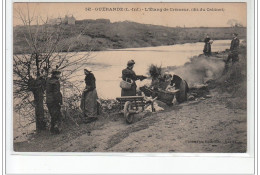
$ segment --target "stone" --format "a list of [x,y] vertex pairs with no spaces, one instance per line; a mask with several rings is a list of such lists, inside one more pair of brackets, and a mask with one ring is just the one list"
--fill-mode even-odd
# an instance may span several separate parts
[[192,95],[191,94],[188,98],[189,101],[195,100],[195,97]]

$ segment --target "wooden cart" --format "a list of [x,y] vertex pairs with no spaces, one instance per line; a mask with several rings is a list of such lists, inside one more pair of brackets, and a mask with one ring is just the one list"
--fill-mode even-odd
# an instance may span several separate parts
[[130,124],[134,121],[133,120],[134,114],[137,114],[144,111],[144,109],[150,105],[151,105],[152,111],[153,112],[155,112],[154,104],[153,104],[156,99],[165,103],[168,105],[172,105],[172,102],[174,98],[179,91],[180,90],[176,90],[173,92],[166,91],[160,90],[154,91],[156,90],[151,90],[151,89],[147,87],[140,88],[140,89],[143,93],[144,91],[145,96],[150,97],[152,97],[152,99],[146,100],[148,99],[143,96],[131,96],[117,97],[116,100],[120,102],[120,112],[123,113],[127,123]]
[[144,100],[146,99],[142,96],[123,96],[125,97],[120,97],[116,98],[120,103],[120,112],[123,113],[127,123],[130,124],[134,121],[133,120],[134,114],[137,114],[144,111],[144,109],[150,105],[151,105],[152,109],[152,112],[156,112],[155,111],[153,104],[153,101],[157,98],[150,100]]

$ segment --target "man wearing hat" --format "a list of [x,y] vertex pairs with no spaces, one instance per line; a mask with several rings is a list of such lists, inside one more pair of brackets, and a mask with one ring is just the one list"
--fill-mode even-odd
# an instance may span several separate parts
[[136,90],[137,86],[135,82],[137,80],[142,80],[147,78],[144,76],[140,76],[136,75],[134,71],[133,70],[133,69],[135,62],[134,60],[129,60],[127,63],[127,68],[123,70],[122,71],[122,79],[127,82],[132,83],[132,84],[130,89],[124,89],[122,88],[121,92],[121,96],[136,96]]
[[60,133],[61,129],[60,127],[62,119],[61,109],[62,101],[62,95],[60,91],[60,84],[59,80],[61,72],[57,70],[54,70],[53,69],[51,78],[48,79],[46,85],[46,101],[47,105],[51,118],[51,127],[50,129],[51,133],[58,134]]
[[239,40],[237,37],[238,35],[237,33],[233,33],[233,38],[231,42],[230,51],[228,55],[228,57],[226,61],[227,64],[230,60],[231,59],[232,59],[232,63],[234,63],[238,61],[239,44],[240,41]]

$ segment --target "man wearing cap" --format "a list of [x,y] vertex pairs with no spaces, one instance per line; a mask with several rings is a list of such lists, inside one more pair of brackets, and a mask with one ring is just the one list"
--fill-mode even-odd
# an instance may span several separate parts
[[228,55],[228,57],[226,62],[227,64],[230,60],[231,59],[232,59],[232,63],[234,63],[238,61],[239,44],[240,41],[239,40],[237,37],[238,35],[237,33],[233,33],[233,38],[231,42],[230,51]]
[[121,92],[121,96],[136,96],[136,90],[137,86],[135,82],[135,81],[139,79],[140,80],[146,79],[146,77],[144,76],[140,76],[136,75],[134,71],[133,70],[133,69],[135,62],[134,60],[129,60],[127,64],[127,68],[123,70],[122,71],[122,79],[127,82],[132,83],[131,88],[132,89],[124,89],[122,88]]
[[46,90],[46,101],[49,112],[51,116],[51,127],[50,129],[51,133],[58,134],[60,133],[61,129],[60,127],[62,119],[61,109],[62,101],[62,95],[60,91],[60,84],[59,80],[61,72],[57,70],[53,70],[55,71],[52,71],[52,75],[51,78],[47,79]]

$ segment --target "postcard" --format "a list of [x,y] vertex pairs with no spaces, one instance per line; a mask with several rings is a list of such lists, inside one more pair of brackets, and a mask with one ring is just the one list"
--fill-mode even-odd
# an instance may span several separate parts
[[15,152],[101,152],[154,153],[247,153],[247,60],[253,58],[247,58],[247,2],[221,3],[85,3],[14,2],[13,7],[13,147]]

